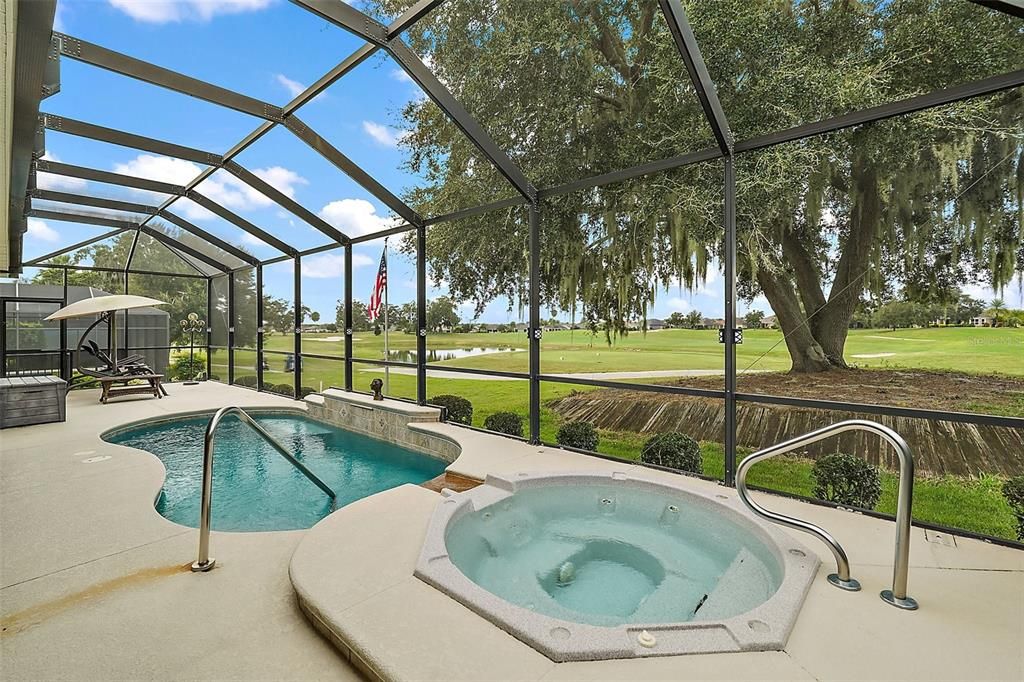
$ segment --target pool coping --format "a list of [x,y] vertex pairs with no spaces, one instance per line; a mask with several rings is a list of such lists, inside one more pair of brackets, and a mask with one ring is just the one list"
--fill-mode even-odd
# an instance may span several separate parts
[[[432,514],[414,574],[417,578],[446,594],[555,662],[581,661],[784,649],[821,561],[817,555],[793,537],[752,517],[736,498],[697,491],[638,473],[614,472],[559,472],[521,473],[509,477],[488,475],[483,485],[466,492],[447,494]],[[744,613],[724,619],[670,623],[631,624],[609,627],[567,621],[512,604],[471,581],[450,559],[445,540],[449,524],[465,514],[487,508],[506,499],[522,489],[553,485],[586,485],[591,484],[627,485],[675,496],[682,496],[729,519],[758,537],[772,553],[784,575],[779,589],[760,605]]]

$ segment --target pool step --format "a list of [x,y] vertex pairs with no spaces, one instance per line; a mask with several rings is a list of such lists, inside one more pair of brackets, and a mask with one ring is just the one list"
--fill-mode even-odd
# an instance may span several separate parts
[[747,549],[742,548],[694,616],[694,620],[717,620],[733,616],[748,610],[748,606],[737,609],[736,603],[747,604],[752,606],[762,602],[768,597],[767,590],[772,581],[762,562],[752,555]]

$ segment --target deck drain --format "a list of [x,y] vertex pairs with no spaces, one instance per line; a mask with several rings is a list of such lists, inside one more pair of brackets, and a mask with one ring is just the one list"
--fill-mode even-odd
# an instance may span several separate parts
[[111,459],[111,456],[107,455],[102,455],[91,457],[81,460],[82,463],[94,463]]
[[806,553],[801,550],[797,549],[789,549],[788,552],[792,555],[798,557],[805,557]]

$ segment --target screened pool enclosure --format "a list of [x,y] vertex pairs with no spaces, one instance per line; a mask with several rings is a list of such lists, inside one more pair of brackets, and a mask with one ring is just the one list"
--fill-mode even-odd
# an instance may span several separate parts
[[[837,3],[714,3],[691,0],[549,3],[558,10],[515,24],[513,3],[428,0],[350,5],[339,0],[293,0],[294,9],[357,37],[364,44],[281,106],[53,30],[55,1],[18,2],[7,275],[44,284],[59,303],[87,272],[105,291],[171,298],[168,345],[131,347],[131,315],[124,326],[126,351],[178,355],[190,342],[175,325],[189,311],[208,321],[196,342],[208,379],[298,397],[330,387],[363,392],[387,369],[390,397],[426,404],[437,394],[477,394],[525,417],[524,439],[550,445],[561,422],[593,421],[605,436],[592,454],[637,459],[643,432],[687,429],[705,446],[704,474],[734,486],[737,464],[748,451],[852,415],[878,419],[904,433],[921,463],[916,522],[1015,544],[1001,500],[985,481],[1024,473],[1024,328],[995,324],[991,338],[957,338],[948,352],[907,351],[924,328],[972,329],[985,314],[958,311],[969,281],[994,292],[1020,287],[1023,250],[1024,11],[1015,1],[866,3],[856,19]],[[46,111],[72,61],[244,114],[260,122],[222,154]],[[423,92],[403,115],[411,129],[403,139],[426,182],[409,190],[388,189],[305,118],[308,105],[363,64],[383,57]],[[243,164],[246,152],[273,138],[305,146],[391,213],[375,232],[352,231]],[[374,267],[385,236],[413,273],[405,328],[390,330],[399,352],[382,353],[372,327],[357,319],[370,291],[358,289],[352,273],[370,245]],[[48,139],[67,135],[196,164],[202,171],[183,183],[65,162],[46,156]],[[271,226],[211,198],[208,182],[225,177],[280,210],[281,220]],[[311,270],[327,254],[338,275],[336,325],[313,325],[305,299],[326,280]],[[42,255],[22,253],[28,219],[85,229],[82,239]],[[901,297],[947,307],[926,319],[890,325],[870,302]],[[852,435],[813,456],[841,448],[891,470],[895,459],[868,437]],[[469,302],[458,325],[430,321],[431,294],[443,280],[455,304]],[[689,321],[666,324],[647,316],[659,295],[678,287],[677,313],[700,312]],[[757,484],[777,492],[808,496],[805,470],[795,466]],[[985,524],[957,516],[962,502],[942,481],[965,480],[958,492],[1002,520]],[[834,43],[855,31],[870,55],[889,49],[891,56],[857,62]],[[496,298],[508,301],[508,321],[489,330],[474,317]],[[839,378],[848,366],[861,365],[871,382]],[[896,11],[924,16],[910,36]],[[893,499],[889,476],[877,512],[887,516]],[[277,255],[257,258],[247,243],[269,246]],[[691,308],[694,293],[714,296],[714,304]],[[946,389],[975,383],[957,403]],[[270,275],[291,285],[267,296]],[[38,349],[68,357],[75,348],[64,338],[63,348]],[[754,300],[774,315],[752,318]],[[816,68],[790,73],[814,54]],[[17,365],[5,354],[0,366],[14,373]],[[224,230],[195,217],[199,208]],[[71,372],[65,359],[50,370]]]

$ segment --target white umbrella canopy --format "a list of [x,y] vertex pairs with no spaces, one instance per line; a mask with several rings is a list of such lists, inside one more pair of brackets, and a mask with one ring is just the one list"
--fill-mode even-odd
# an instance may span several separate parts
[[78,301],[62,308],[45,318],[48,321],[90,316],[112,311],[161,305],[165,305],[168,303],[152,298],[134,295],[109,295],[89,298]]

